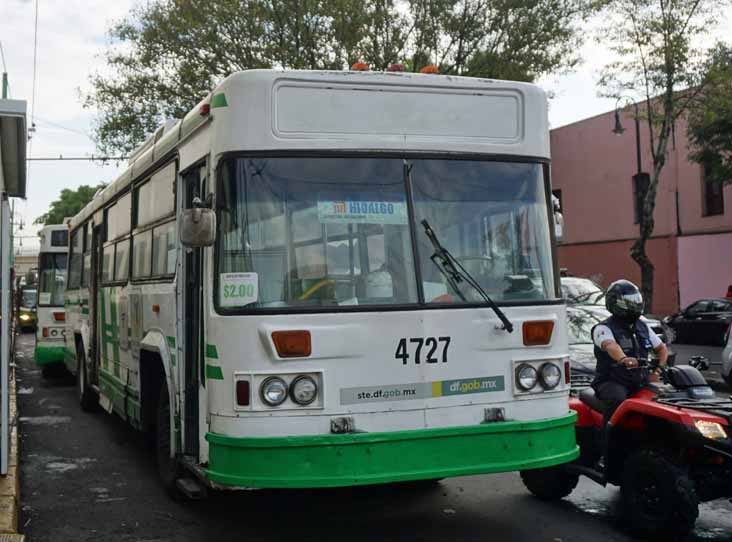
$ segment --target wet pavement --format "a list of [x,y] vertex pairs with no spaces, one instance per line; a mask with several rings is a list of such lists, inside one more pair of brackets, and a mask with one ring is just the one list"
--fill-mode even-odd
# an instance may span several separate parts
[[[619,490],[612,488],[605,489],[584,478],[569,499],[556,503],[544,503],[532,497],[523,487],[517,473],[449,479],[430,487],[379,486],[370,488],[306,491],[260,491],[213,494],[207,501],[175,503],[166,496],[157,483],[153,459],[141,436],[115,417],[102,413],[86,414],[79,409],[73,379],[44,380],[32,361],[33,335],[21,335],[18,341],[18,382],[21,447],[21,524],[29,542],[54,541],[129,541],[152,542],[172,541],[287,540],[379,541],[384,540],[561,542],[630,541],[619,512]],[[693,541],[732,541],[732,503],[721,500],[702,505]]]

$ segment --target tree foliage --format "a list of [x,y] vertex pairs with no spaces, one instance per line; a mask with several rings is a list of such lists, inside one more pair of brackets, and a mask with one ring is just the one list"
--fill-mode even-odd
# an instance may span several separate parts
[[711,182],[732,183],[732,48],[723,44],[718,44],[710,55],[704,70],[704,86],[699,98],[691,108],[688,117],[688,133],[691,149],[690,158],[705,167],[705,179]]
[[85,97],[85,104],[100,111],[95,130],[101,152],[129,152],[166,118],[180,118],[229,73],[252,68],[312,69],[342,70],[359,61],[367,63],[372,69],[381,70],[393,63],[401,63],[414,72],[429,64],[439,65],[440,73],[530,81],[544,74],[568,69],[576,63],[582,20],[596,8],[596,0],[151,0],[134,8],[127,17],[110,29],[111,42],[105,54],[108,70],[91,75],[91,90]]
[[652,162],[649,174],[650,178],[643,200],[640,216],[639,236],[631,248],[631,255],[641,268],[642,289],[648,311],[652,308],[654,267],[646,251],[646,241],[652,236],[655,224],[654,213],[659,179],[665,165],[675,121],[687,112],[699,97],[704,87],[702,77],[705,52],[698,46],[702,39],[714,26],[727,0],[610,0],[607,5],[602,38],[616,55],[616,60],[604,68],[600,82],[603,95],[619,98],[632,97],[642,102],[640,115],[648,128],[648,141]]
[[63,189],[60,194],[59,198],[51,203],[49,210],[34,221],[34,224],[50,225],[53,224],[62,224],[64,218],[75,216],[86,204],[90,202],[96,192],[106,185],[101,184],[97,186],[80,185],[76,190],[68,189]]

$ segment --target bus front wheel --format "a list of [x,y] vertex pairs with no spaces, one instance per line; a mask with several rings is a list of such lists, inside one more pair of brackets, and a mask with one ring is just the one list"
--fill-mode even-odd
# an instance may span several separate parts
[[574,489],[577,485],[579,480],[579,475],[568,471],[560,467],[544,468],[520,471],[521,478],[526,488],[533,494],[540,499],[545,500],[557,500],[568,496]]

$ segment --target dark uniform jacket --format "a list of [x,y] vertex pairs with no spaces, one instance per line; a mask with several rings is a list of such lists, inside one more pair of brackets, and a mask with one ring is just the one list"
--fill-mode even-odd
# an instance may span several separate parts
[[[612,316],[597,325],[606,325],[614,335],[614,339],[628,357],[633,357],[639,360],[647,360],[652,350],[652,345],[647,324],[638,319],[632,326]],[[594,353],[597,360],[596,377],[592,384],[593,388],[606,381],[614,381],[630,388],[637,388],[645,383],[644,372],[636,369],[631,370],[613,360],[608,353],[595,345]],[[594,338],[594,326],[592,332]]]

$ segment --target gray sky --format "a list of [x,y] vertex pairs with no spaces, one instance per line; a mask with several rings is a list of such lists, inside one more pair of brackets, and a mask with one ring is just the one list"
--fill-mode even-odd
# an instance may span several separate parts
[[[32,101],[34,24],[34,0],[0,0],[0,36],[10,80],[11,98],[29,100],[29,117],[32,110],[35,117],[36,131],[29,145],[29,157],[90,156],[96,152],[89,135],[96,112],[83,109],[79,91],[88,88],[88,75],[97,70],[104,70],[101,54],[107,41],[106,31],[110,23],[125,16],[137,0],[39,0],[35,105]],[[555,94],[550,104],[550,122],[553,128],[613,109],[613,101],[598,98],[596,89],[597,73],[610,56],[602,46],[589,40],[581,52],[585,62],[570,74],[545,78],[538,83]],[[28,200],[16,202],[16,211],[27,225],[21,235],[34,235],[38,228],[30,223],[46,210],[63,188],[111,181],[122,171],[115,164],[68,162],[31,162],[29,166]],[[23,238],[23,251],[33,250],[38,244],[34,238]],[[726,9],[727,18],[720,28],[730,28],[732,9]]]

